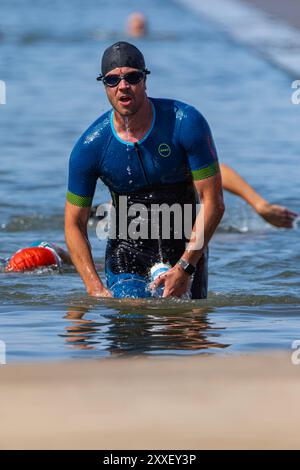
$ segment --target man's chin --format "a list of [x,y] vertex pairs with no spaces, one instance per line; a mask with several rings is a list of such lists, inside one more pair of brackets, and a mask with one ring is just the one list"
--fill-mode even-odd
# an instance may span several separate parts
[[137,111],[133,108],[132,107],[118,106],[116,110],[119,114],[125,117],[131,116],[135,114],[136,112]]

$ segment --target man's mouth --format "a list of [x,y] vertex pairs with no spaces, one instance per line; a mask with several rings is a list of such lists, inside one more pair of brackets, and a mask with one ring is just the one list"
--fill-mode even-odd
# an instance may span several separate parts
[[124,105],[129,105],[132,101],[132,97],[128,95],[123,95],[125,96],[121,96],[119,99],[120,102]]

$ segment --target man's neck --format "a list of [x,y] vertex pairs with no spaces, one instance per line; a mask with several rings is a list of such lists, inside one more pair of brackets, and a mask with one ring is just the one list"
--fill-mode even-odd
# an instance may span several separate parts
[[143,104],[140,108],[135,114],[127,116],[122,115],[116,111],[114,113],[114,124],[115,130],[120,138],[123,140],[127,140],[131,142],[135,142],[142,139],[146,135],[149,130],[151,126],[153,117],[153,113],[151,103],[148,97],[146,96]]

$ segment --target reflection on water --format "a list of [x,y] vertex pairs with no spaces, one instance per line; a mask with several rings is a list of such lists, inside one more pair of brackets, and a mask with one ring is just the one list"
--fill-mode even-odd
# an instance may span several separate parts
[[173,307],[153,307],[153,301],[150,305],[143,301],[129,302],[122,305],[111,315],[101,316],[98,321],[84,318],[89,311],[89,308],[81,305],[67,307],[67,313],[64,319],[69,320],[63,335],[67,345],[74,349],[97,350],[113,356],[149,354],[167,354],[172,355],[190,353],[198,353],[209,348],[225,348],[229,346],[216,339],[220,337],[219,329],[225,329],[212,327],[207,315],[213,310],[212,309],[187,306]]

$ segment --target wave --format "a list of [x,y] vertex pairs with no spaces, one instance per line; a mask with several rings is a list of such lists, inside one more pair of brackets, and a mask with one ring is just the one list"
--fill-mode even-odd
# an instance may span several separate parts
[[46,216],[39,214],[26,215],[19,216],[17,215],[12,217],[5,223],[0,226],[0,231],[7,232],[17,232],[32,231],[36,230],[38,231],[59,230],[63,230],[64,226],[64,216],[61,214],[55,214]]

